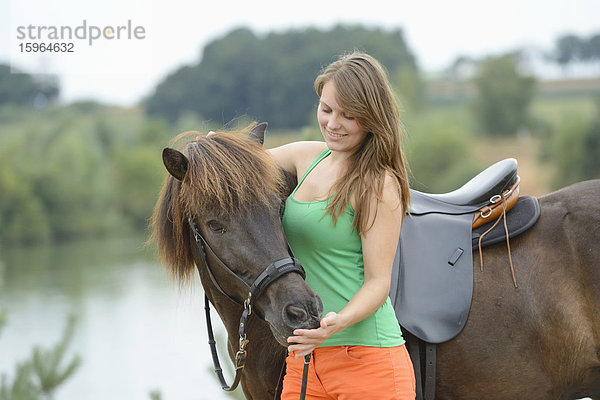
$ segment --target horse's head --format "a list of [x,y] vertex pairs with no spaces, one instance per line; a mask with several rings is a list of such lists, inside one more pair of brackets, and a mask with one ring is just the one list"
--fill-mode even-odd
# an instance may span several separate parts
[[[281,191],[282,179],[280,170],[261,146],[266,124],[254,128],[246,139],[227,133],[218,133],[207,137],[199,136],[179,150],[168,148],[163,151],[163,161],[169,173],[153,216],[153,235],[158,244],[159,254],[173,275],[182,282],[191,278],[197,265],[206,291],[216,291],[220,286],[227,295],[241,304],[248,295],[248,288],[271,263],[289,257],[287,244],[281,224],[280,215],[282,204]],[[253,311],[268,322],[274,336],[280,344],[287,346],[286,338],[297,328],[317,328],[322,311],[321,300],[296,271],[284,274],[268,285],[263,293],[254,300]],[[206,265],[196,244],[189,218],[209,248]]]

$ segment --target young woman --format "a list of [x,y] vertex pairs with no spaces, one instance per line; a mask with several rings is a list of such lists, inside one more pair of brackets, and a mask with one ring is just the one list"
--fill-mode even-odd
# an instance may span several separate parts
[[287,200],[283,218],[283,226],[292,250],[305,268],[307,283],[321,296],[324,306],[324,316],[318,329],[297,330],[288,338],[289,346],[282,400],[299,399],[305,355],[311,354],[306,399],[415,399],[415,385],[413,368],[388,296],[389,292],[392,266],[403,218],[410,199],[405,157],[403,153],[398,108],[384,70],[377,60],[367,54],[354,53],[342,57],[327,67],[314,83],[319,99],[317,118],[325,142],[296,142],[269,150],[280,166],[298,177],[298,185]]

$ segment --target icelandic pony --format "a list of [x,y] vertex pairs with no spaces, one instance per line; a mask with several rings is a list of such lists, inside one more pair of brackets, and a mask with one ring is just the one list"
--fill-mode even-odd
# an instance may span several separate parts
[[[227,330],[229,355],[233,361],[238,348],[240,316],[244,310],[243,303],[249,292],[244,282],[251,284],[272,261],[289,257],[287,243],[281,226],[280,215],[282,205],[284,176],[270,156],[261,146],[266,125],[255,126],[248,138],[240,138],[238,134],[222,132],[207,137],[191,132],[195,139],[178,150],[164,149],[163,161],[169,173],[165,181],[152,218],[153,238],[157,245],[159,256],[173,277],[185,284],[198,272],[206,295],[218,313]],[[255,299],[247,326],[247,359],[240,379],[246,399],[274,399],[286,353],[287,339],[296,328],[318,328],[322,310],[321,300],[297,273],[287,273],[270,284],[262,295]],[[208,267],[203,260],[188,221],[190,217],[196,227],[213,249],[217,257],[233,271],[239,280],[208,255]]]

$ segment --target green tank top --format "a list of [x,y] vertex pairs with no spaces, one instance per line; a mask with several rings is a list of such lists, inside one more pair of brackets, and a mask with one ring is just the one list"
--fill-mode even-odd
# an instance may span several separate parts
[[[305,202],[298,201],[294,197],[296,191],[310,171],[323,159],[331,153],[327,148],[312,163],[302,177],[295,189],[286,201],[282,222],[286,237],[296,257],[300,261],[306,272],[306,283],[321,296],[324,307],[324,315],[331,311],[339,312],[361,287],[364,282],[364,266],[361,239],[352,226],[354,212],[349,206],[339,217],[335,227],[330,214],[325,213],[328,200]],[[321,346],[357,345],[381,347],[401,346],[404,342],[389,296],[385,303],[366,319],[352,325],[328,338]]]

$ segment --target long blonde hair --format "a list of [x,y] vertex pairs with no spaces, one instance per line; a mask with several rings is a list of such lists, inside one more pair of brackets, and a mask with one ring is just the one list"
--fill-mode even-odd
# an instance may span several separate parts
[[372,199],[381,200],[386,172],[390,174],[396,184],[402,207],[405,211],[410,203],[410,197],[407,162],[404,154],[398,106],[390,86],[385,70],[376,59],[365,53],[355,52],[341,57],[325,68],[315,81],[315,90],[320,98],[325,84],[331,81],[335,86],[337,93],[337,101],[368,133],[362,145],[349,159],[348,169],[334,184],[332,188],[333,197],[326,209],[336,223],[339,215],[350,205],[352,194],[355,200],[353,227],[360,234],[369,230],[377,216],[370,214]]

